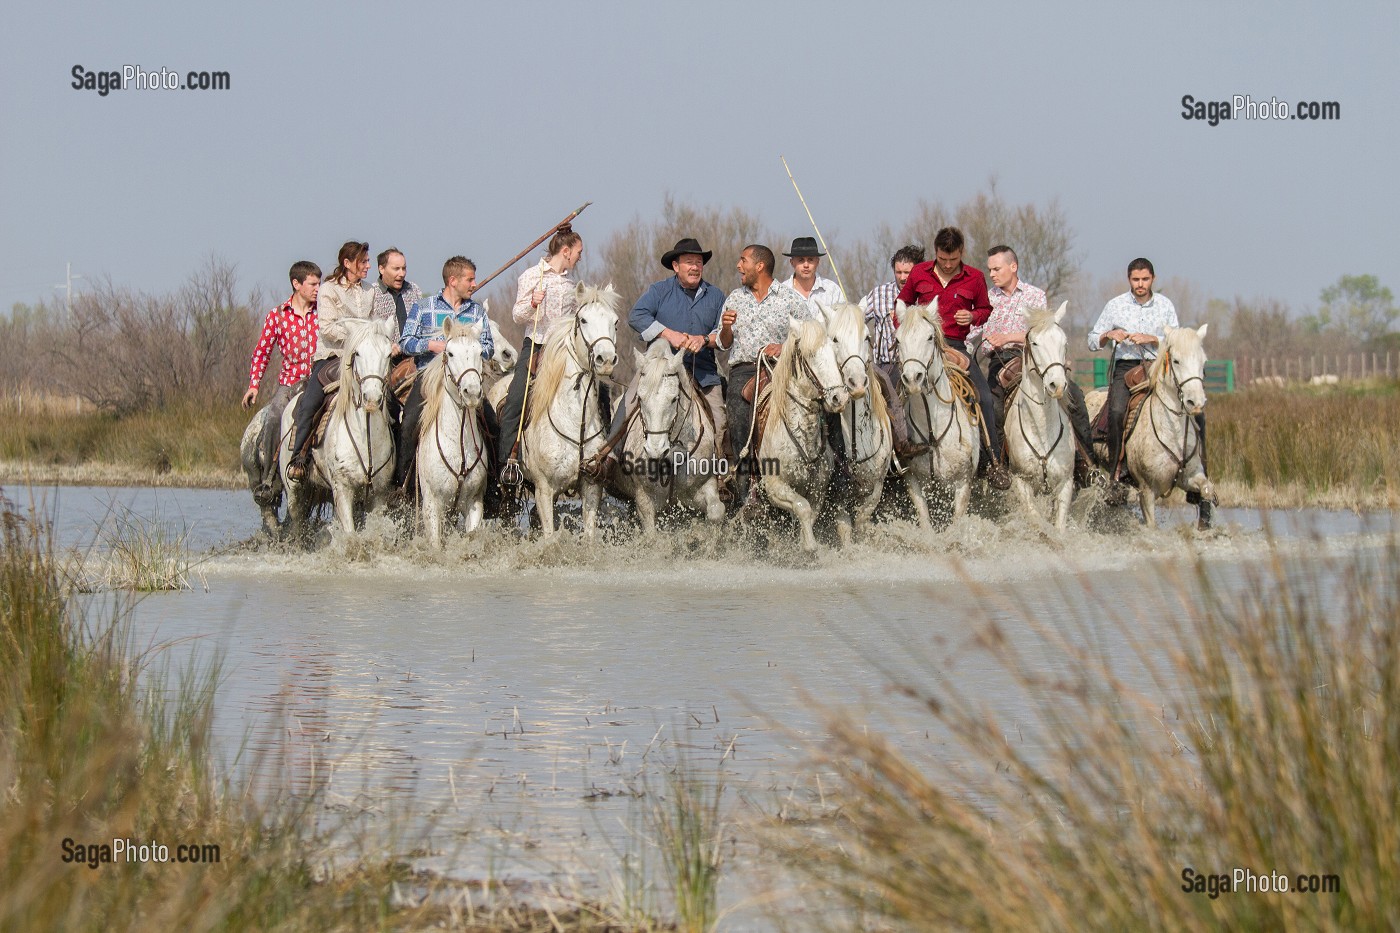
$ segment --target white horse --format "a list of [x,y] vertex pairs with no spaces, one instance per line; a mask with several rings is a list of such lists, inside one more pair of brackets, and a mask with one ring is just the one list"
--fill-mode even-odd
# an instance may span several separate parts
[[[1147,373],[1150,395],[1124,448],[1124,459],[1131,474],[1138,482],[1139,499],[1147,527],[1155,528],[1155,501],[1175,488],[1199,494],[1203,503],[1216,504],[1215,488],[1206,476],[1200,435],[1194,417],[1202,412],[1207,402],[1203,380],[1206,357],[1202,341],[1209,326],[1204,324],[1198,328],[1166,327],[1159,354]],[[1092,420],[1106,403],[1107,390],[1097,390],[1086,395],[1086,405]],[[1205,506],[1201,510],[1202,527],[1207,522]]]
[[672,500],[704,513],[708,521],[717,527],[725,518],[725,509],[718,492],[719,441],[708,407],[685,368],[683,351],[672,352],[664,341],[654,341],[645,356],[634,349],[634,364],[638,375],[637,412],[629,418],[620,451],[621,468],[614,470],[613,491],[634,502],[646,536],[655,533],[657,512]]
[[849,491],[850,512],[842,506],[835,511],[837,532],[843,547],[852,542],[852,519],[856,531],[864,533],[881,498],[893,451],[893,435],[886,403],[871,368],[872,348],[862,309],[855,304],[839,304],[829,308],[819,304],[838,364],[838,370],[849,392],[851,401],[842,420],[842,443],[851,471],[853,489]]
[[581,466],[603,447],[608,418],[599,408],[597,381],[610,376],[617,362],[617,307],[621,297],[609,284],[604,290],[579,284],[576,289],[578,313],[555,322],[544,344],[540,366],[529,388],[529,424],[522,439],[524,472],[532,482],[544,536],[554,534],[554,499],[557,494],[581,486],[584,535],[591,539],[595,533],[602,486],[581,474]]
[[905,481],[922,529],[932,529],[926,496],[932,482],[952,491],[954,520],[965,514],[980,458],[980,440],[967,404],[954,391],[945,364],[941,324],[936,299],[928,306],[895,304],[900,323],[896,338],[901,367],[901,381],[909,396],[905,409],[910,441],[928,445],[929,450],[906,463]]
[[443,322],[444,351],[420,372],[424,405],[418,438],[403,440],[417,443],[417,479],[425,532],[434,546],[442,547],[445,526],[458,514],[463,514],[468,535],[478,527],[483,513],[483,496],[489,477],[487,440],[477,418],[483,401],[481,324],[462,325],[449,318]]
[[390,484],[394,456],[393,437],[385,402],[395,322],[391,319],[378,322],[345,320],[347,336],[339,370],[339,390],[332,400],[323,442],[313,448],[311,465],[304,481],[290,481],[286,470],[292,459],[294,412],[299,395],[290,400],[282,420],[283,444],[280,457],[281,480],[287,492],[289,531],[295,540],[302,536],[306,519],[318,489],[331,491],[337,525],[343,533],[354,533],[356,507],[364,506],[373,511],[382,501]]
[[[759,485],[770,502],[793,515],[800,524],[802,550],[813,553],[818,547],[812,528],[825,494],[832,467],[824,414],[842,412],[850,400],[850,390],[843,382],[834,343],[821,322],[789,319],[789,333],[774,369],[763,436],[758,451],[760,470]],[[767,464],[776,464],[776,470],[766,469]]]
[[1066,363],[1067,337],[1059,325],[1066,311],[1066,301],[1054,313],[1044,309],[1027,312],[1028,327],[1022,353],[1022,380],[1006,413],[1004,432],[1013,486],[1030,515],[1039,516],[1034,497],[1037,490],[1051,495],[1053,502],[1052,516],[1056,530],[1064,530],[1073,494],[1074,438],[1068,416],[1060,402],[1067,388],[1068,378]]
[[495,411],[500,412],[509,389],[511,380],[504,377],[512,373],[519,359],[519,350],[507,340],[496,323],[488,318],[495,352],[486,365],[485,373],[490,382],[485,391],[485,399]]
[[274,472],[271,479],[271,492],[267,499],[260,501],[255,494],[261,482],[264,462],[261,440],[262,431],[268,415],[268,409],[264,406],[256,412],[245,429],[240,442],[240,462],[249,486],[249,490],[260,510],[263,531],[269,537],[275,539],[279,533],[278,504],[282,499],[283,488],[279,472]]

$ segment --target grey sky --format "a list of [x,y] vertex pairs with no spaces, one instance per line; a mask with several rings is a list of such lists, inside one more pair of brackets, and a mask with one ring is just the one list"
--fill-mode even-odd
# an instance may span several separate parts
[[[304,257],[331,266],[338,243],[353,237],[405,250],[413,279],[432,287],[444,258],[460,251],[492,269],[581,201],[595,201],[578,226],[593,246],[635,215],[655,215],[666,192],[703,205],[743,205],[792,237],[809,229],[778,158],[786,155],[825,233],[865,237],[883,219],[898,228],[919,196],[955,205],[994,176],[1011,202],[1061,200],[1089,274],[1116,277],[1137,254],[1152,257],[1160,274],[1192,278],[1209,296],[1272,295],[1302,307],[1342,273],[1370,272],[1400,289],[1395,271],[1400,99],[1400,4],[1123,4],[808,3],[336,4],[314,3],[25,5],[8,16],[0,145],[0,307],[53,295],[64,268],[155,291],[174,287],[210,253],[238,262],[242,279],[281,293],[289,263]],[[1212,100],[1233,96],[1341,102],[1339,122],[1201,123],[1181,119],[1181,96]],[[72,67],[230,71],[229,92],[123,91],[104,97],[70,88]]]

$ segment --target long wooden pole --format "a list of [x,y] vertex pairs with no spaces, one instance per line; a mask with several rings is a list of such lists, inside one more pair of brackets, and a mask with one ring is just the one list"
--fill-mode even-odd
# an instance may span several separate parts
[[558,231],[560,227],[570,223],[590,205],[592,201],[587,201],[564,218],[524,249],[517,254],[503,266],[482,280],[478,281],[475,286],[475,290],[479,291],[492,280],[507,270],[536,247]]
[[820,232],[790,169],[784,157],[780,156],[781,160],[815,232],[822,249],[826,252],[838,284],[847,296],[847,300],[850,300],[850,294],[846,290],[835,259]]

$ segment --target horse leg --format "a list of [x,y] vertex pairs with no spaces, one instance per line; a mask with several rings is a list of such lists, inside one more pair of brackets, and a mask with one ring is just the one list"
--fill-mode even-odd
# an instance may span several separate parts
[[555,531],[554,520],[554,489],[547,481],[537,477],[535,484],[535,505],[540,519],[542,536],[546,538],[552,537]]
[[777,477],[763,477],[764,491],[773,504],[787,511],[797,519],[801,528],[802,548],[807,553],[815,552],[818,546],[813,532],[815,513],[810,503],[791,486]]
[[[919,476],[917,471],[911,464],[904,477],[904,481],[915,510],[917,522],[920,528],[925,531],[931,531],[932,527],[928,507],[923,488],[926,477]],[[957,514],[955,506],[955,519]]]
[[880,478],[876,480],[870,495],[855,509],[854,516],[855,532],[864,537],[871,526],[874,513],[879,504],[883,491],[883,473]]
[[479,492],[470,497],[469,504],[464,512],[465,534],[471,534],[482,524],[484,512],[484,502],[482,496]]
[[1043,519],[1036,505],[1035,497],[1030,484],[1020,473],[1012,473],[1012,485],[1016,495],[1020,500],[1027,513],[1034,519]]
[[636,493],[634,503],[639,521],[641,525],[643,535],[648,537],[656,533],[656,505],[652,498],[650,488],[639,488]]
[[584,538],[591,541],[596,538],[598,513],[601,500],[602,490],[601,484],[586,482],[582,484],[582,521]]
[[1071,477],[1061,483],[1055,497],[1054,514],[1053,518],[1055,527],[1057,531],[1063,532],[1066,527],[1068,514],[1074,492],[1074,485]]
[[424,533],[433,547],[440,549],[443,545],[444,538],[443,527],[443,506],[435,492],[426,487],[420,472],[419,481],[419,493]]
[[1146,481],[1140,481],[1138,495],[1146,526],[1150,529],[1157,529],[1155,514],[1156,493]]
[[355,508],[356,502],[355,489],[348,483],[338,478],[333,483],[332,495],[333,501],[333,506],[338,526],[347,535],[352,535],[356,532],[355,519]]

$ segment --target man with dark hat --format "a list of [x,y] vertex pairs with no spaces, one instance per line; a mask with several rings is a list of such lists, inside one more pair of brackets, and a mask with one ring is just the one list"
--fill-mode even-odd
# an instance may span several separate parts
[[[713,348],[707,345],[707,336],[718,326],[725,299],[724,293],[703,278],[704,265],[712,258],[713,252],[704,250],[695,238],[686,237],[661,256],[661,265],[674,273],[668,278],[654,283],[639,299],[629,315],[628,322],[646,344],[663,339],[674,349],[686,350],[685,367],[694,377],[713,415],[718,436],[726,439],[726,410]],[[638,383],[634,376],[621,405],[615,410],[610,435],[615,438],[625,423],[627,415],[635,403]],[[618,458],[614,445],[589,471],[604,477]]]
[[817,312],[817,305],[822,304],[829,308],[847,301],[844,291],[837,283],[818,275],[821,260],[826,254],[821,251],[815,237],[806,236],[793,239],[789,252],[783,254],[790,259],[794,274],[782,283],[795,291],[806,301],[813,312]]

